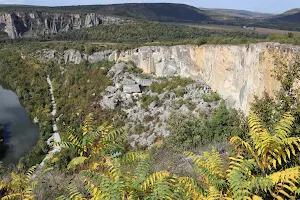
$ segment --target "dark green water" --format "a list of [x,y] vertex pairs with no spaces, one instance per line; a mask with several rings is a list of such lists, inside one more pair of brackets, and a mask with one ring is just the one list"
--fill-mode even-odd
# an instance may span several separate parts
[[21,105],[19,101],[18,96],[4,83],[0,82],[0,123],[4,128],[4,139],[5,143],[10,147],[6,152],[0,152],[0,157],[2,162],[6,165],[13,164],[17,164],[20,158],[26,155],[36,144],[38,140],[39,135],[39,131],[38,126],[32,123],[25,109]]

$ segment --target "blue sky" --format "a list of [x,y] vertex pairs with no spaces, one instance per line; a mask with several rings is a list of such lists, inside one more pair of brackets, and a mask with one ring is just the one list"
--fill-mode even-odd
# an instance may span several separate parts
[[121,3],[144,2],[164,2],[183,3],[192,5],[197,7],[216,8],[225,8],[240,9],[252,11],[268,12],[273,13],[281,13],[287,10],[294,8],[300,8],[300,0],[183,0],[139,0],[80,0],[0,0],[0,4],[16,4],[39,5],[55,6],[68,5],[76,5],[99,4],[104,4]]

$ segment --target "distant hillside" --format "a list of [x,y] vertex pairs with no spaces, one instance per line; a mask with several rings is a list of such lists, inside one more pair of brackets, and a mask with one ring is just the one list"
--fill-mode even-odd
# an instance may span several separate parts
[[82,14],[95,13],[105,15],[109,15],[134,18],[153,21],[174,22],[192,22],[197,23],[209,19],[206,13],[194,7],[188,5],[182,4],[158,3],[130,3],[128,4],[97,5],[75,6],[51,7],[25,6],[17,6],[15,5],[0,7],[0,12],[15,12],[19,11],[36,12],[47,12],[70,13]]
[[276,15],[274,14],[268,13],[254,12],[243,10],[227,9],[209,8],[199,8],[206,11],[213,15],[216,14],[226,15],[238,17],[241,17],[253,19],[265,18],[270,17]]
[[275,20],[281,21],[295,23],[299,23],[300,25],[300,8],[295,8],[297,9],[293,9],[286,12],[280,15],[275,16],[274,19]]
[[130,3],[128,4],[94,5],[76,6],[49,7],[43,6],[9,5],[0,5],[0,38],[7,37],[14,39],[27,37],[32,38],[46,37],[57,34],[64,34],[86,28],[105,25],[127,24],[139,22],[140,20],[145,21],[172,22],[178,23],[201,24],[210,24],[257,27],[280,29],[292,31],[300,31],[300,12],[296,9],[281,15],[270,17],[270,14],[250,12],[241,10],[219,9],[201,9],[191,6],[183,4],[161,3]]

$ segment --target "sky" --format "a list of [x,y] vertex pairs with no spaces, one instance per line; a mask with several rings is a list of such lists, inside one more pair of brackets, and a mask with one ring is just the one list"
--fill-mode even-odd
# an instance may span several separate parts
[[155,3],[160,2],[181,3],[188,4],[196,7],[213,8],[224,8],[239,9],[253,11],[272,13],[282,13],[290,9],[295,8],[300,8],[300,0],[183,0],[124,0],[0,0],[0,4],[16,4],[37,5],[52,6],[75,5],[102,4],[125,3],[136,3],[140,2]]

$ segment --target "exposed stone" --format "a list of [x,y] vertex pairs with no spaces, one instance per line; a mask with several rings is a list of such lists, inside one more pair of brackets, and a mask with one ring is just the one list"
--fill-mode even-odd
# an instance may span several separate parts
[[79,29],[92,27],[100,25],[102,23],[106,25],[115,24],[131,23],[131,21],[123,18],[111,16],[107,16],[99,15],[94,13],[82,14],[53,13],[47,12],[39,12],[39,14],[31,12],[27,12],[0,13],[0,24],[5,24],[4,32],[8,33],[8,37],[12,39],[16,39],[22,37],[30,37],[43,36],[49,34],[55,34],[61,32],[67,32],[74,29],[77,30]]
[[33,121],[35,124],[39,123],[39,119],[36,117],[34,117]]
[[117,87],[112,86],[108,86],[106,89],[107,92],[113,93],[117,91]]
[[181,113],[185,114],[189,112],[190,111],[186,105],[182,105],[180,108]]
[[[118,63],[112,69],[109,74],[115,83],[120,83],[120,80],[124,77],[122,73],[127,66],[123,61],[133,61],[135,65],[142,69],[146,73],[155,75],[159,77],[163,76],[178,75],[182,77],[190,77],[195,80],[206,83],[209,87],[204,87],[201,93],[210,94],[211,90],[218,92],[223,98],[227,100],[227,105],[230,105],[247,113],[250,107],[250,103],[254,100],[254,95],[262,97],[265,90],[271,97],[280,87],[280,83],[271,76],[275,66],[276,56],[287,63],[291,61],[294,56],[300,53],[300,46],[286,45],[274,43],[257,43],[259,44],[241,45],[206,45],[198,46],[192,45],[166,46],[150,46],[118,52],[114,51],[110,54],[105,54],[104,58],[114,59]],[[83,61],[85,57],[77,54],[76,62]],[[60,57],[51,52],[49,57]],[[187,88],[187,94],[192,90]],[[150,85],[150,82],[141,85]],[[104,55],[104,53],[99,53],[99,55]],[[173,93],[171,98],[175,98]],[[122,78],[118,75],[122,74]]]
[[130,85],[123,85],[123,92],[128,93],[140,93],[141,92],[140,88],[138,84],[134,84]]
[[85,27],[87,28],[99,25],[99,20],[95,13],[90,13],[92,14],[87,14],[85,20]]
[[42,59],[46,61],[48,61],[59,62],[59,61],[63,56],[62,54],[55,50],[49,49],[43,49],[38,51],[37,51],[34,56],[35,58]]
[[110,56],[111,56],[113,51],[109,50],[105,50],[107,51],[99,52],[94,52],[92,55],[88,56],[88,61],[93,64],[94,63],[95,63],[105,60],[111,60]]
[[147,79],[143,79],[137,78],[135,80],[137,84],[141,84],[139,85],[143,87],[148,87],[152,84],[152,80]]
[[118,63],[114,66],[115,70],[115,73],[116,75],[122,73],[124,69],[126,66],[127,65],[123,62],[119,63]]
[[122,82],[123,85],[133,85],[137,83],[133,80],[126,78],[124,78]]
[[80,51],[72,49],[65,51],[64,54],[64,59],[65,63],[69,63],[80,64],[83,60],[82,56]]
[[271,76],[275,66],[276,56],[289,63],[293,56],[300,52],[300,47],[291,45],[283,45],[275,43],[258,43],[260,44],[240,45],[204,45],[200,46],[188,45],[170,46],[172,47],[162,46],[147,46],[121,52],[118,61],[133,61],[135,65],[141,68],[146,73],[153,74],[160,76],[180,75],[182,77],[190,77],[194,79],[203,81],[212,88],[213,91],[217,91],[221,96],[231,102],[234,107],[242,110],[247,113],[250,107],[250,103],[254,100],[254,95],[261,97],[265,91],[272,96],[280,87],[280,83]]
[[113,95],[104,96],[102,101],[102,105],[103,107],[107,107],[111,109],[114,109],[117,104],[118,100],[117,99],[117,95],[115,94],[111,94]]

